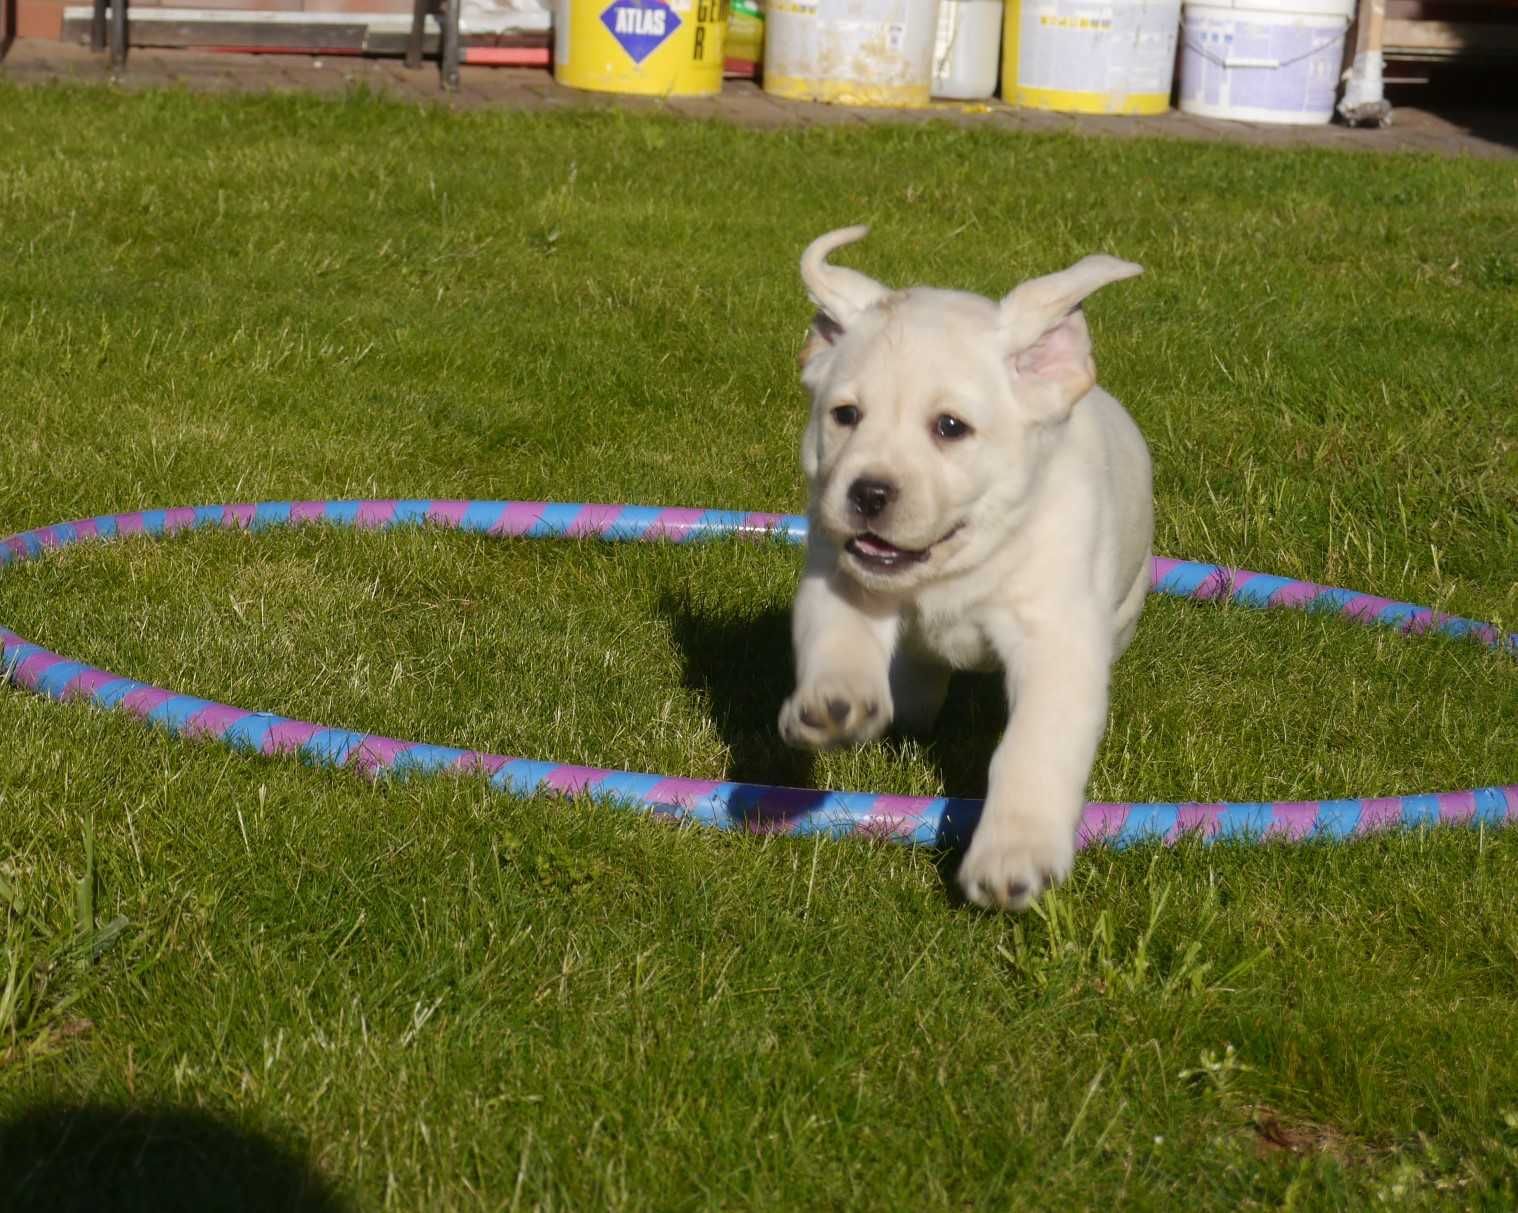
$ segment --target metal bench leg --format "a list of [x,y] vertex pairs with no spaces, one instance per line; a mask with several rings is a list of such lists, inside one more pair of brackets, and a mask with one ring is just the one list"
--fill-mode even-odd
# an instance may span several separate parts
[[127,0],[111,0],[111,54],[110,61],[112,68],[125,66],[128,46]]
[[460,0],[441,0],[443,7],[443,24],[441,64],[444,88],[449,91],[457,91],[459,87],[460,43]]
[[413,8],[413,18],[404,61],[406,67],[413,70],[420,67],[422,58],[426,15],[430,7],[429,0],[415,0]]
[[107,15],[107,0],[94,0],[91,30],[91,49],[96,52],[104,51],[106,45]]

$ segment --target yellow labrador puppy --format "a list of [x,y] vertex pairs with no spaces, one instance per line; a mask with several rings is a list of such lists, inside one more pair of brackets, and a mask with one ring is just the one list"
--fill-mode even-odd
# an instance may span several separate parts
[[968,293],[918,287],[898,293],[856,271],[827,263],[829,253],[868,234],[863,226],[822,235],[803,254],[800,273],[818,312],[802,357],[802,380],[814,400],[801,454],[812,497],[806,566],[793,609],[797,688],[780,711],[779,730],[791,745],[822,748],[873,740],[891,726],[925,730],[942,707],[951,669],[1003,669],[1012,716],[991,762],[985,810],[957,875],[964,894],[978,905],[1019,909],[1069,872],[1085,789],[1106,719],[1110,666],[1133,636],[1148,587],[1153,525],[1151,459],[1137,426],[1116,399],[1097,386],[1081,300],[1103,285],[1141,273],[1140,266],[1107,256],[1090,256],[1059,273],[1025,282],[998,302]]

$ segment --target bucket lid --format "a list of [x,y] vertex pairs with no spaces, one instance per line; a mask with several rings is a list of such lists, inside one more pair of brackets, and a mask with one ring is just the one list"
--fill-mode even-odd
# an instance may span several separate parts
[[1299,14],[1318,16],[1339,16],[1352,21],[1356,7],[1356,0],[1198,0],[1197,7],[1244,10],[1285,15]]

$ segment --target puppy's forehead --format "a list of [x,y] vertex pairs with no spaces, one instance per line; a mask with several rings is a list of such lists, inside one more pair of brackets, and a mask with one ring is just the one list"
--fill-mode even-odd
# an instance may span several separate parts
[[998,308],[991,300],[964,292],[918,288],[891,294],[857,318],[840,347],[837,370],[845,380],[885,378],[898,384],[920,376],[962,378],[973,374],[971,367],[998,359]]
[[900,301],[895,308],[905,321],[916,327],[927,329],[935,326],[971,337],[994,335],[999,319],[999,306],[991,300],[969,292],[923,287],[897,293],[893,298]]

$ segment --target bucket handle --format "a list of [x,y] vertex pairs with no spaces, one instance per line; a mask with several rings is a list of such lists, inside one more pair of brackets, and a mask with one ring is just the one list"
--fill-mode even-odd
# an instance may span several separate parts
[[1300,54],[1285,60],[1263,58],[1233,57],[1219,57],[1204,47],[1192,41],[1186,41],[1185,46],[1211,62],[1226,69],[1239,68],[1266,68],[1277,69],[1288,66],[1317,54],[1336,45],[1342,45],[1343,33],[1337,37],[1314,46]]

